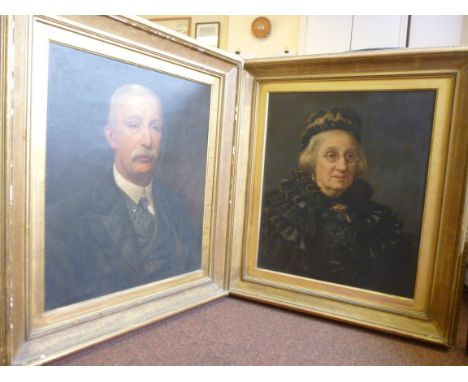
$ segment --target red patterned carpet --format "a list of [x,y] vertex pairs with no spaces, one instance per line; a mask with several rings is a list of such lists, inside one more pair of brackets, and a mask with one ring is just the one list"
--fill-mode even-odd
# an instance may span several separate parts
[[468,365],[468,355],[465,351],[468,328],[468,293],[464,293],[458,333],[455,347],[447,349],[336,322],[232,297],[223,298],[135,331],[53,362],[48,365],[402,365]]

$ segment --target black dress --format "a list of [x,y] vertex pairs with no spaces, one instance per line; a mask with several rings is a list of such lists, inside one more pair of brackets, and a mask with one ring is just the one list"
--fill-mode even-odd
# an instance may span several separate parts
[[390,208],[370,200],[373,192],[369,184],[361,179],[356,180],[351,187],[338,198],[328,197],[322,193],[316,184],[312,182],[309,175],[297,170],[292,178],[282,181],[280,189],[267,193],[264,198],[261,225],[261,233],[258,260],[258,267],[267,269],[345,285],[408,297],[413,297],[416,271],[418,246],[416,240],[402,231],[402,225]]

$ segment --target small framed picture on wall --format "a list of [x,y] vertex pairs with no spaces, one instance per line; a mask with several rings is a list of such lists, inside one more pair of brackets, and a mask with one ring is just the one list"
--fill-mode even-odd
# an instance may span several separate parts
[[189,36],[191,36],[191,17],[168,17],[164,18],[150,17],[149,20],[163,26],[182,34]]
[[219,48],[220,26],[220,22],[209,22],[207,23],[196,23],[195,32],[195,39],[201,43],[214,47]]

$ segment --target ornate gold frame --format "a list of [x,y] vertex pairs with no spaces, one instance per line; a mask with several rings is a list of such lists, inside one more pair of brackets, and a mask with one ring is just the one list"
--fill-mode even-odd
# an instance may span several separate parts
[[[449,345],[454,339],[461,288],[464,238],[464,207],[466,191],[466,161],[468,132],[464,123],[468,116],[466,108],[468,77],[468,49],[461,49],[375,52],[365,52],[349,54],[281,59],[249,60],[245,62],[241,106],[244,112],[240,122],[237,171],[247,176],[237,178],[234,202],[235,206],[230,293],[252,299],[341,321],[438,344]],[[418,90],[416,89],[434,89],[437,93],[432,146],[428,172],[422,234],[414,299],[405,298],[266,270],[257,267],[257,258],[267,122],[268,98],[269,93],[328,91]]]
[[[174,36],[156,28],[148,21],[138,18],[116,17],[41,17],[10,16],[1,18],[7,50],[2,59],[2,92],[2,115],[6,122],[4,151],[6,155],[2,178],[6,180],[9,203],[2,226],[6,239],[5,264],[7,284],[3,287],[2,279],[2,323],[2,351],[5,355],[4,364],[38,364],[185,310],[227,294],[225,249],[227,245],[230,187],[224,180],[231,177],[232,140],[234,135],[236,98],[241,63],[238,59],[206,50],[202,52],[194,48],[192,40]],[[47,88],[48,46],[50,41],[148,68],[210,86],[211,90],[206,173],[203,213],[202,255],[200,270],[128,290],[44,312],[44,250],[46,115],[47,108],[44,93]]]
[[[243,61],[237,56],[200,46],[192,39],[169,31],[141,18],[117,16],[1,16],[0,20],[1,40],[0,74],[1,154],[2,158],[0,200],[4,213],[1,221],[0,286],[0,364],[40,364],[228,294],[240,296],[312,314],[441,345],[451,345],[456,332],[462,280],[467,212],[466,176],[468,133],[466,128],[468,92],[468,48],[364,52],[336,55]],[[202,270],[45,313],[42,308],[43,216],[45,127],[43,122],[44,105],[37,90],[44,85],[40,76],[46,63],[41,56],[44,41],[52,40],[117,57],[125,62],[151,66],[161,71],[208,84],[212,87],[207,175],[205,192]],[[266,104],[269,91],[313,91],[318,88],[338,91],[345,89],[418,89],[435,88],[439,92],[429,174],[428,190],[424,212],[423,235],[415,300],[337,285],[332,285],[257,269],[255,263],[262,189]]]

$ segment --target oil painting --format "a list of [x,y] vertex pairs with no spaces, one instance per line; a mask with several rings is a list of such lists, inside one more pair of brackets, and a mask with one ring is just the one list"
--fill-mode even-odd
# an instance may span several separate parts
[[45,309],[50,310],[200,269],[206,158],[210,105],[210,86],[51,42],[49,46],[49,66],[47,120],[45,237]]
[[436,93],[430,89],[409,91],[383,91],[270,93],[268,101],[263,188],[258,259],[259,268],[357,288],[409,298],[414,296],[429,157]]

